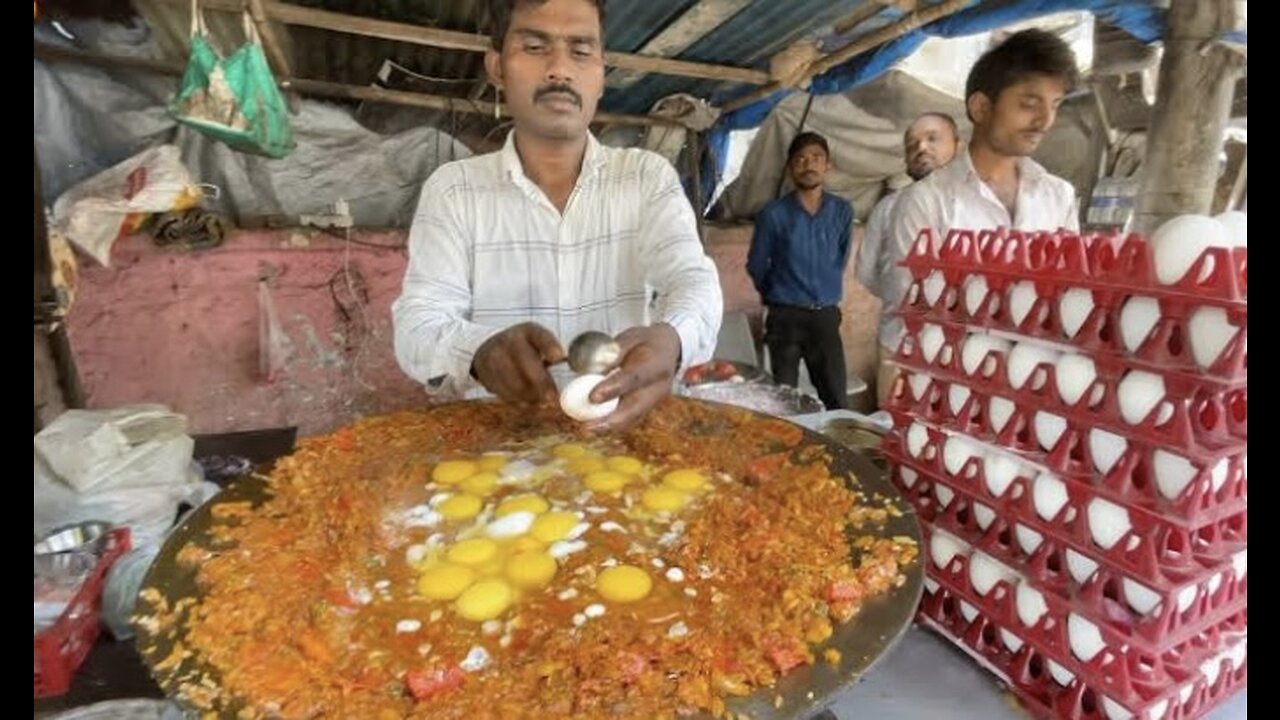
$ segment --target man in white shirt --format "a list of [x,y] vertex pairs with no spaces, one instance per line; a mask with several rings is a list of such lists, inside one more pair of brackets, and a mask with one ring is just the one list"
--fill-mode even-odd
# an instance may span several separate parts
[[[859,282],[883,302],[878,334],[879,356],[876,390],[879,405],[883,407],[893,378],[894,366],[888,361],[901,339],[902,323],[892,314],[910,279],[893,262],[905,256],[906,248],[891,248],[890,220],[901,189],[883,198],[874,208],[866,224],[855,265],[856,276]],[[959,135],[956,122],[949,114],[938,112],[926,112],[917,117],[904,133],[904,159],[908,175],[914,181],[922,180],[935,170],[951,161],[959,147]]]
[[565,360],[565,345],[579,333],[593,329],[615,335],[624,352],[617,371],[592,392],[593,403],[620,398],[616,412],[587,426],[591,432],[629,428],[669,394],[680,367],[709,360],[716,341],[723,305],[717,272],[701,247],[695,215],[672,166],[655,153],[601,147],[588,128],[604,89],[603,0],[508,0],[497,3],[493,47],[486,55],[486,68],[515,120],[503,150],[439,167],[424,185],[409,237],[410,259],[401,295],[393,306],[396,356],[402,369],[433,392],[449,391],[476,394],[480,387],[508,402],[535,404],[555,399],[556,387],[548,368]]
[[[1078,72],[1073,51],[1060,38],[1040,29],[1020,31],[983,55],[971,70],[966,85],[966,109],[974,130],[968,147],[949,164],[903,190],[892,213],[893,267],[906,256],[921,230],[928,228],[941,240],[951,228],[984,229],[1000,227],[1023,230],[1079,230],[1076,194],[1070,183],[1052,175],[1030,157],[1054,123],[1058,107],[1077,80]],[[910,284],[902,282],[895,305]]]

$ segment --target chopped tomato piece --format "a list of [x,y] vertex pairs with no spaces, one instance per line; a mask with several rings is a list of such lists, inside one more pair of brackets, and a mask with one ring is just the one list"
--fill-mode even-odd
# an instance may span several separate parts
[[808,662],[807,656],[794,642],[775,637],[765,641],[766,648],[765,653],[767,657],[780,672],[784,674],[794,668]]
[[863,594],[862,587],[853,581],[847,580],[836,580],[829,585],[826,591],[826,598],[829,603],[840,603],[856,601],[861,599]]
[[632,682],[642,674],[648,667],[648,661],[640,655],[632,652],[624,652],[619,655],[619,660],[622,671],[624,682]]
[[406,682],[410,693],[417,701],[425,700],[440,694],[452,691],[462,686],[466,680],[466,674],[458,667],[452,667],[446,670],[420,670],[410,671],[406,676]]

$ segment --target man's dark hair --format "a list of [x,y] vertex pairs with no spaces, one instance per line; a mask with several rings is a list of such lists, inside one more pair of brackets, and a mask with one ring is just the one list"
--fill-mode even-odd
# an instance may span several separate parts
[[960,137],[958,125],[954,117],[947,113],[938,111],[928,111],[920,114],[913,120],[904,133],[904,139],[911,126],[920,119],[932,117],[940,120],[947,124],[953,132],[953,135],[958,141]]
[[811,145],[815,145],[821,148],[826,156],[830,159],[830,152],[827,140],[821,135],[815,132],[809,131],[798,133],[791,142],[788,149],[787,160],[789,164],[800,151]]
[[1061,79],[1070,93],[1079,79],[1075,55],[1068,44],[1052,33],[1038,29],[1027,29],[1011,35],[999,45],[983,54],[973,67],[967,79],[965,93],[966,102],[974,93],[983,92],[994,104],[1005,89],[1035,75],[1044,75]]
[[[504,39],[510,27],[511,18],[515,10],[522,5],[541,5],[547,0],[490,0],[489,6],[491,21],[491,45],[496,50],[502,50]],[[585,0],[596,6],[600,20],[602,38],[605,25],[606,5],[606,0]]]

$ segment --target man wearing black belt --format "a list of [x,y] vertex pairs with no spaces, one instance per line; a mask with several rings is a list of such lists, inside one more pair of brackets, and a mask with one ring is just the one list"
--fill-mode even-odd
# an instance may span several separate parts
[[848,202],[823,190],[830,157],[826,139],[814,132],[803,132],[796,136],[788,149],[788,169],[797,190],[766,205],[758,214],[746,268],[768,309],[765,338],[771,358],[771,371],[779,383],[795,387],[798,383],[799,361],[803,358],[819,397],[829,410],[845,407],[847,376],[840,331],[843,275],[850,256],[853,210]]

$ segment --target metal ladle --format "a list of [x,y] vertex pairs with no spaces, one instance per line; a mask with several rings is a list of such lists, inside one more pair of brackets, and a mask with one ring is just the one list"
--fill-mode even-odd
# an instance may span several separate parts
[[567,360],[570,368],[577,374],[605,374],[614,368],[621,358],[621,348],[611,336],[599,331],[587,331],[574,338],[569,347]]

